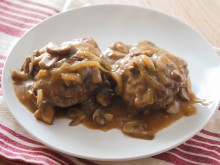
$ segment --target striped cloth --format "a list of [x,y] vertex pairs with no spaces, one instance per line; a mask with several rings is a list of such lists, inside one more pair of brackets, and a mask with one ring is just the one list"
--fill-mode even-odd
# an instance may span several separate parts
[[[0,158],[14,164],[40,164],[57,165],[61,164],[80,165],[131,165],[154,164],[179,164],[183,165],[190,164],[207,164],[220,165],[220,110],[218,110],[213,118],[204,129],[192,138],[183,144],[167,152],[148,158],[130,161],[112,162],[107,162],[91,161],[79,158],[72,157],[52,150],[39,142],[31,136],[17,124],[15,120],[8,111],[3,99],[1,84],[0,85]],[[74,7],[81,5],[79,1],[61,0],[0,0],[0,80],[1,78],[2,70],[6,57],[16,42],[21,36],[22,34],[36,24],[47,18],[68,8],[68,4]]]

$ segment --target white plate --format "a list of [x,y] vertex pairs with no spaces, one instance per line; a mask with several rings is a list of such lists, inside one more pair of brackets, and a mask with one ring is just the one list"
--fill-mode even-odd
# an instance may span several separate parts
[[[104,5],[100,6],[93,6],[80,8],[56,15],[36,26],[22,37],[13,49],[7,59],[3,73],[3,88],[6,101],[11,112],[20,124],[30,133],[35,137],[48,146],[54,149],[71,155],[89,159],[104,160],[125,160],[151,156],[168,150],[182,143],[194,135],[203,128],[213,114],[218,105],[220,96],[219,81],[219,59],[210,45],[202,36],[185,24],[171,17],[149,9],[137,7],[118,5]],[[33,50],[40,48],[50,41],[60,42],[70,40],[79,37],[92,37],[97,41],[102,50],[106,48],[115,41],[123,41],[130,44],[143,40],[149,40],[161,47],[183,58],[188,62],[193,89],[197,96],[213,102],[207,107],[198,106],[198,115],[183,118],[165,129],[156,134],[155,139],[151,141],[132,138],[126,136],[117,130],[113,130],[106,132],[86,128],[82,125],[75,127],[69,127],[67,119],[56,120],[52,126],[47,125],[34,119],[34,115],[30,112],[19,102],[14,93],[10,73],[11,70],[18,70],[27,55],[31,54]]]

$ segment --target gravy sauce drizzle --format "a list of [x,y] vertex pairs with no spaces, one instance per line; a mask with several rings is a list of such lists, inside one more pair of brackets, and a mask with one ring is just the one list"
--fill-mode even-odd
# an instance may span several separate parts
[[[122,130],[125,123],[129,121],[143,121],[146,123],[147,127],[148,134],[147,136],[139,135],[134,136],[133,134],[126,134],[129,136],[136,138],[148,139],[149,140],[153,139],[155,135],[155,133],[167,127],[176,121],[185,116],[189,116],[197,114],[196,113],[196,108],[194,104],[197,103],[204,104],[204,101],[196,98],[194,95],[191,95],[191,100],[193,101],[188,102],[184,102],[180,103],[179,107],[179,111],[178,111],[174,114],[169,114],[164,111],[159,111],[161,110],[151,112],[150,114],[144,115],[142,113],[134,115],[133,115],[126,111],[128,108],[123,102],[120,97],[118,97],[114,98],[113,103],[105,110],[112,113],[114,117],[111,122],[106,125],[103,126],[98,124],[93,121],[91,117],[89,117],[85,118],[82,122],[83,125],[91,129],[98,129],[103,131],[107,131],[113,129],[115,129]],[[36,111],[36,107],[30,99],[27,94],[27,87],[32,85],[34,83],[30,81],[26,81],[28,82],[20,83],[14,83],[14,89],[17,97],[23,105],[33,113]],[[69,118],[66,110],[60,111],[58,107],[56,110],[55,118],[58,119],[65,118]],[[207,104],[203,105],[206,106]]]

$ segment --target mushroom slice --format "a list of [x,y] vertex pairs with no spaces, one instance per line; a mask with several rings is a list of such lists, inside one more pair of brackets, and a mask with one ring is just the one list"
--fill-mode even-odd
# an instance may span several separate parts
[[93,121],[94,121],[98,124],[103,126],[112,121],[113,117],[113,115],[109,113],[104,113],[106,112],[100,109],[96,109],[95,112],[94,112],[92,117]]
[[13,71],[12,70],[11,76],[14,81],[24,81],[28,79],[28,75],[23,72]]
[[127,122],[123,125],[123,132],[129,134],[133,133],[135,129],[140,129],[141,127],[144,131],[146,127],[147,127],[145,123],[140,121],[129,121]]
[[180,88],[179,91],[179,97],[184,101],[189,101],[190,99],[189,93],[186,88]]
[[91,72],[91,68],[87,67],[83,67],[85,68],[80,68],[78,71],[79,75],[80,74],[82,81],[85,81],[88,76],[88,74],[89,76]]
[[40,108],[36,110],[34,114],[35,118],[38,120],[40,120],[50,125],[52,124],[54,119],[55,113],[55,112],[52,106],[45,102],[43,103],[38,107]]
[[147,104],[153,104],[154,102],[154,94],[152,89],[150,88],[149,87],[147,91],[144,95],[144,99]]
[[34,67],[34,56],[32,54],[31,59],[31,60],[29,64],[29,73],[30,75],[33,71]]
[[83,38],[79,39],[85,43],[87,43],[95,47],[96,48],[98,48],[98,45],[94,39],[85,37]]
[[174,114],[178,112],[179,108],[179,102],[175,101],[174,101],[170,104],[169,105],[166,110],[166,112],[170,114]]
[[109,57],[116,60],[117,59],[123,58],[127,55],[126,54],[118,51],[111,51],[107,53],[106,53],[108,57]]
[[154,52],[152,50],[148,49],[144,50],[138,51],[132,54],[135,56],[143,55],[147,55],[149,57],[153,56]]
[[95,67],[94,68],[93,67],[91,71],[92,75],[92,79],[93,83],[98,84],[98,83],[102,83],[102,78],[101,73],[99,69],[100,68]]
[[35,111],[34,116],[37,120],[42,120],[42,113],[39,109]]
[[155,71],[156,69],[153,62],[151,58],[147,56],[144,56],[141,60],[143,65],[150,71]]
[[131,136],[147,139],[153,139],[154,135],[153,131],[149,130],[147,130],[147,125],[143,121],[135,120],[134,121],[130,121],[126,122],[123,126],[123,130],[122,128],[123,133],[127,134]]
[[29,56],[27,57],[26,57],[25,61],[22,66],[21,69],[23,71],[25,72],[23,73],[29,73],[29,65],[31,62],[31,57]]
[[180,71],[175,70],[174,69],[171,73],[172,78],[177,81],[180,82],[182,82],[184,80],[183,77],[179,72]]
[[129,50],[131,46],[129,45],[127,45],[122,42],[116,42],[112,45],[111,49],[117,51],[121,52],[126,54],[129,53]]
[[97,102],[99,103],[104,107],[105,107],[109,106],[112,102],[113,90],[108,88],[103,88],[105,89],[102,89],[97,93],[96,98]]
[[43,121],[48,124],[52,124],[54,119],[55,113],[55,112],[52,106],[46,103],[42,103],[40,106],[41,115],[42,121]]
[[[32,106],[36,108],[38,106],[37,103],[37,97],[33,91],[34,90],[28,90],[27,92],[27,96],[30,100],[32,104]],[[36,110],[36,109],[35,108],[35,110]]]
[[46,49],[49,54],[56,55],[65,55],[69,53],[73,50],[75,49],[73,45],[65,43],[60,45],[52,42],[50,42],[47,46],[47,47]]
[[72,120],[69,124],[69,126],[75,126],[81,123],[87,116],[83,110],[82,109],[74,108],[76,107],[72,107],[68,109],[68,114],[67,112],[68,117],[72,119]]
[[57,61],[58,61],[59,57],[53,57],[49,54],[44,54],[43,58],[39,61],[39,66],[44,69],[49,69],[53,67]]
[[37,80],[50,76],[48,75],[50,74],[48,70],[44,70],[43,69],[39,70],[39,72],[35,75],[34,79]]
[[81,123],[87,116],[85,115],[80,115],[82,116],[78,116],[73,119],[69,124],[69,126],[75,126]]
[[43,102],[44,96],[43,91],[44,90],[41,89],[37,90],[37,105],[40,106]]

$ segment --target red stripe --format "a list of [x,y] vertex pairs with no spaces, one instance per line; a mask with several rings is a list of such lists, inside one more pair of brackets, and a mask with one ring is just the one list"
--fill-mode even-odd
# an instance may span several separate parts
[[20,149],[13,147],[12,147],[9,145],[0,141],[1,146],[5,146],[3,147],[6,148],[11,151],[15,153],[24,153],[29,155],[38,157],[41,156],[47,157],[49,159],[53,160],[62,164],[66,164],[61,161],[62,160],[56,159],[56,157],[52,157],[51,155],[46,155],[45,153],[41,153],[37,151],[24,151]]
[[214,146],[206,144],[200,143],[196,141],[190,140],[189,140],[185,143],[188,144],[196,146],[200,146],[209,150],[218,151],[216,152],[220,153],[220,147],[216,146]]
[[0,23],[0,32],[7,33],[5,34],[11,35],[16,37],[20,37],[24,32],[25,31],[20,30],[7,26]]
[[192,138],[199,141],[206,142],[212,144],[220,145],[220,141],[218,141],[206,138],[196,135]]
[[18,11],[8,7],[6,7],[0,4],[0,8],[4,9],[5,10],[9,11],[13,13],[20,14],[25,16],[29,16],[33,18],[34,16],[34,18],[38,18],[42,20],[46,18],[46,15],[45,17],[35,14],[21,11]]
[[173,164],[180,165],[196,165],[183,159],[178,157],[177,156],[172,154],[168,152],[165,152],[167,153],[163,153],[158,155],[153,156],[153,158],[159,159]]
[[8,143],[9,143],[18,147],[24,149],[32,151],[32,150],[39,151],[43,151],[48,149],[43,147],[44,146],[40,147],[36,147],[28,146],[24,144],[18,142],[8,137],[2,133],[0,131],[0,136],[1,134],[0,139],[1,139],[7,142]]
[[95,163],[85,159],[79,158],[75,158],[78,160],[83,163],[87,165],[99,165]]
[[[1,124],[0,123],[0,128],[11,134],[16,137],[20,139],[30,143],[39,145],[43,146],[44,145],[38,142],[28,138],[17,133],[13,130]],[[80,159],[79,157],[79,160],[86,161],[88,160]],[[94,162],[89,162],[92,163]],[[97,164],[92,164],[95,165]]]
[[0,59],[6,59],[6,56],[0,55]]
[[6,17],[11,18],[25,22],[34,24],[39,23],[39,21],[27,18],[26,18],[19,16],[6,13],[2,11],[0,11],[0,15],[2,15]]
[[34,163],[28,163],[24,161],[22,161],[15,159],[11,159],[4,156],[0,155],[0,160],[2,160],[9,164],[13,164],[12,163],[15,165],[29,165]]
[[14,136],[26,142],[37,145],[44,146],[43,144],[33,140],[24,136],[17,133],[13,130],[1,124],[0,123],[0,128]]
[[16,8],[23,9],[29,11],[36,12],[34,13],[39,13],[49,16],[54,15],[50,13],[45,11],[34,8],[29,7],[21,5],[14,3],[13,3],[10,1],[4,0],[6,1],[2,1],[3,3],[8,5],[11,6],[15,7]]
[[212,157],[218,160],[220,160],[220,156],[214,152],[213,151],[209,151],[199,148],[191,146],[187,146],[184,144],[181,145],[177,148],[180,148],[185,151],[189,152],[203,154],[201,155],[205,157],[208,156]]
[[34,157],[31,159],[38,160],[42,159],[46,162],[49,162],[46,160],[48,160],[54,163],[54,161],[61,164],[65,164],[63,162],[55,160],[54,159],[53,157],[40,153],[33,152],[27,151],[29,152],[21,150],[10,146],[0,141],[1,148],[2,147],[3,147],[8,150],[9,150],[15,154],[18,155],[23,154],[27,154],[29,156]]
[[50,6],[45,5],[34,2],[29,1],[25,0],[20,0],[22,1],[26,3],[27,3],[38,6],[48,9],[52,10],[58,13],[61,12],[59,10]]
[[32,151],[32,150],[36,151],[40,151],[51,154],[52,155],[68,163],[70,163],[74,165],[75,165],[75,163],[69,159],[57,153],[52,151],[52,150],[46,148],[40,147],[34,147],[28,146],[13,140],[8,137],[2,133],[0,133],[0,138],[8,143],[16,146],[20,148],[24,148],[23,149]]
[[16,154],[12,152],[6,150],[2,148],[0,148],[1,153],[7,154],[7,155],[11,157],[15,157],[20,156],[20,160],[24,161],[24,159],[27,160],[29,160],[24,162],[29,163],[29,161],[37,161],[37,160],[41,162],[42,163],[38,163],[34,162],[34,164],[42,164],[43,162],[46,163],[53,165],[55,164],[54,162],[48,159],[42,158],[35,158],[28,155],[25,155],[21,153]]
[[[0,73],[0,81],[2,79],[2,73]],[[1,83],[0,83],[0,90],[1,90]],[[2,72],[2,70],[0,70],[0,72]],[[1,82],[1,81],[0,82]]]
[[3,63],[0,63],[0,68],[1,68],[5,65]]
[[218,133],[211,132],[203,129],[202,131],[201,129],[201,133],[211,136],[215,137],[220,138],[220,134]]
[[25,23],[20,23],[16,22],[6,19],[0,17],[0,21],[3,22],[7,23],[11,25],[17,26],[23,28],[31,28],[32,26],[24,24]]
[[[3,92],[2,92],[2,89],[0,89],[0,96],[3,96]],[[0,79],[1,80],[1,79]],[[0,87],[1,88],[1,87]]]
[[178,151],[175,147],[175,149],[172,149],[170,152],[174,153],[181,156],[182,157],[186,159],[201,163],[219,164],[220,162],[216,161],[217,160],[207,158],[202,156],[191,155],[190,153],[185,153],[179,150]]

